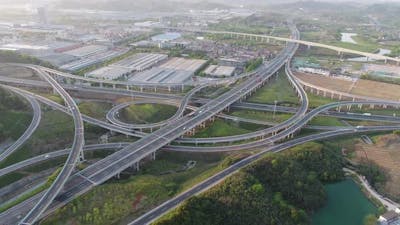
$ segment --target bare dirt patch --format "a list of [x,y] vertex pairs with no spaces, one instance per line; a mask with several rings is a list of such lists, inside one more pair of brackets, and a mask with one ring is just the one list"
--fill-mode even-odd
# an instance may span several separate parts
[[338,91],[355,95],[364,96],[382,99],[393,100],[398,101],[400,98],[400,85],[391,84],[380,82],[360,79],[352,86],[353,82],[349,80],[313,74],[301,73],[296,72],[294,75],[305,82],[321,87],[331,90]]
[[386,135],[380,136],[376,139],[374,145],[368,145],[361,141],[355,144],[356,157],[355,157],[354,161],[359,162],[362,160],[367,159],[372,161],[387,171],[389,175],[389,179],[384,188],[384,192],[396,198],[396,199],[400,199],[400,147],[400,137],[396,135],[390,134],[392,135]]
[[0,69],[0,76],[3,76],[16,78],[35,79],[39,79],[31,69],[21,67],[13,66],[1,66]]
[[352,85],[352,81],[349,80],[337,79],[330,77],[319,75],[314,74],[300,73],[296,72],[295,74],[299,79],[311,84],[328,89],[348,93],[349,90]]
[[365,80],[359,79],[353,89],[352,88],[351,94],[366,96],[369,96],[382,99],[388,99],[398,101],[400,98],[400,85],[390,84],[381,82]]

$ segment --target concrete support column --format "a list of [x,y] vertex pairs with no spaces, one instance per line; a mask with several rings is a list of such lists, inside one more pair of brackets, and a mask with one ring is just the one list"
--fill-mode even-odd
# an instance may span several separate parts
[[137,171],[141,170],[140,169],[140,161],[136,162],[134,165],[134,169]]
[[350,112],[352,105],[348,105],[347,108],[348,112],[349,110]]
[[156,152],[152,152],[151,154],[151,158],[152,160],[156,160]]

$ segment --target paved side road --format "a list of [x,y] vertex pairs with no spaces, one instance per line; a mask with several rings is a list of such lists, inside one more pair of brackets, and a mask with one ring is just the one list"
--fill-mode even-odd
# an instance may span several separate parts
[[379,194],[369,183],[365,178],[365,177],[360,175],[354,171],[347,168],[343,168],[344,171],[353,175],[357,176],[360,181],[362,185],[369,193],[372,196],[379,201],[389,210],[395,210],[395,209],[400,207],[400,205],[397,203]]

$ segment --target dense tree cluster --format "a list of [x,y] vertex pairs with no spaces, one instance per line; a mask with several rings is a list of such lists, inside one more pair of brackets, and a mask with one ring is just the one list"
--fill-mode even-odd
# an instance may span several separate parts
[[200,196],[191,198],[174,211],[154,224],[159,225],[173,225],[177,224],[184,225],[218,225],[225,224],[234,225],[283,224],[309,224],[310,220],[308,214],[321,207],[326,202],[326,195],[322,182],[331,182],[343,178],[342,170],[343,162],[341,157],[331,157],[335,154],[340,154],[315,143],[310,143],[295,148],[286,153],[269,155],[258,161]]
[[3,63],[25,63],[38,65],[42,65],[47,67],[54,68],[51,64],[43,61],[37,58],[27,55],[22,54],[12,51],[1,50],[0,53],[0,62]]
[[0,89],[0,111],[12,109],[15,110],[26,110],[27,108],[27,107],[24,101],[18,96],[7,91],[3,89]]
[[250,72],[256,69],[262,64],[263,60],[262,58],[258,58],[251,60],[246,63],[245,70],[246,72]]
[[365,176],[365,177],[372,186],[377,190],[382,192],[383,189],[385,184],[388,180],[389,178],[387,174],[382,168],[378,165],[371,161],[366,160],[362,162],[361,162],[358,167],[357,169],[359,173]]
[[[0,89],[0,113],[10,110],[28,110],[26,105],[24,101],[18,96],[7,91],[3,89]],[[0,123],[0,140],[3,140],[10,136],[10,129],[4,126],[4,125],[1,120]]]

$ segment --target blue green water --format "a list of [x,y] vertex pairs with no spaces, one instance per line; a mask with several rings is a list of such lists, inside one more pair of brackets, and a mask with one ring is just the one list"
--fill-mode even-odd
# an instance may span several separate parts
[[346,179],[346,180],[332,184],[325,185],[325,188],[327,192],[328,198],[326,205],[315,213],[312,218],[312,225],[362,225],[364,219],[368,214],[372,214],[377,212],[377,208],[368,200],[359,187],[354,181],[350,179]]

